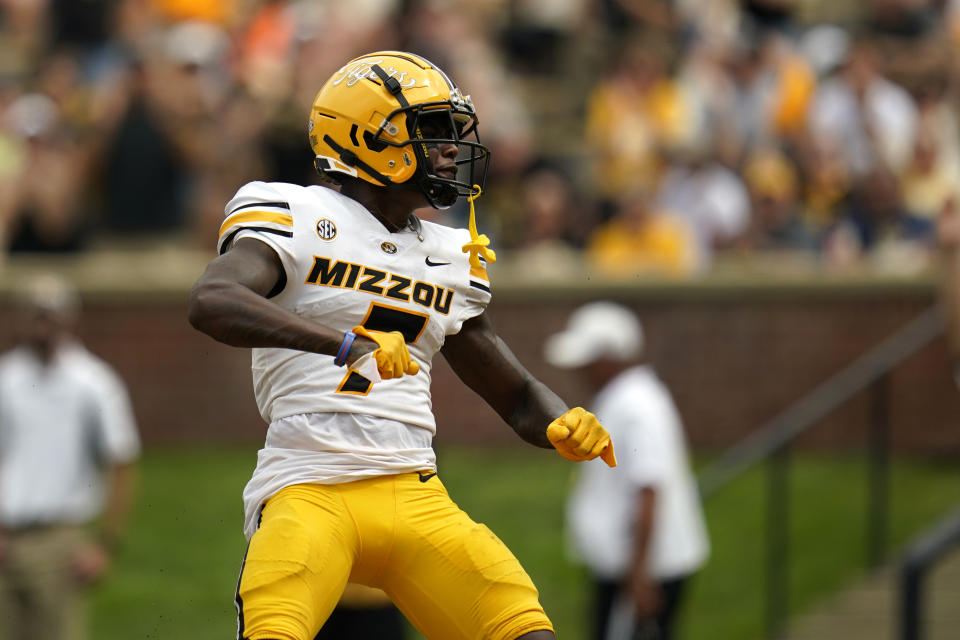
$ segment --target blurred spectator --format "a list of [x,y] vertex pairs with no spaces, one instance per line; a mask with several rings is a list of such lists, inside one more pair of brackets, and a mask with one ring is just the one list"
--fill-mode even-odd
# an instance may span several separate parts
[[583,236],[575,232],[576,228],[585,229],[592,220],[593,216],[588,204],[581,199],[569,177],[561,169],[545,164],[535,166],[523,176],[520,197],[522,219],[517,222],[523,227],[515,234],[520,240],[514,251],[512,264],[519,272],[540,278],[564,278],[579,268],[578,252]]
[[636,188],[652,189],[660,170],[659,161],[661,149],[689,142],[697,130],[695,119],[698,113],[689,96],[667,72],[672,54],[671,45],[663,39],[648,33],[630,39],[613,61],[611,71],[591,90],[587,106],[587,140],[594,157],[594,182],[598,197],[613,203],[623,191]]
[[727,47],[715,43],[699,42],[691,46],[678,71],[678,81],[690,97],[692,105],[697,113],[693,120],[695,129],[691,136],[701,147],[713,149],[713,153],[720,162],[733,166],[741,155],[743,143],[740,136],[739,120],[733,116],[739,97],[739,89],[730,71],[731,54]]
[[904,169],[913,151],[917,120],[917,109],[911,97],[904,89],[885,78],[881,72],[875,49],[869,41],[860,38],[854,45],[840,71],[819,86],[809,114],[809,128],[814,144],[831,147],[843,155],[846,166],[856,175],[865,175],[876,169],[886,169],[898,173]]
[[0,243],[10,252],[72,252],[82,248],[87,230],[82,193],[87,173],[88,160],[75,132],[63,122],[59,107],[46,95],[35,93],[17,98],[3,113],[3,123],[9,146],[9,163],[0,179]]
[[811,227],[819,233],[834,223],[839,208],[849,195],[853,178],[841,151],[831,142],[824,140],[814,142],[806,147],[802,156],[803,194],[804,218]]
[[799,190],[798,174],[792,163],[783,153],[773,149],[766,149],[755,152],[747,161],[743,172],[750,195],[752,214],[749,226],[738,242],[738,249],[757,252],[782,251],[800,251],[815,255],[818,248],[818,239],[803,218]]
[[905,209],[897,177],[890,171],[879,169],[858,180],[837,223],[827,232],[824,249],[828,266],[843,269],[867,264],[883,272],[914,273],[929,265],[935,230],[932,220],[917,217]]
[[184,191],[187,178],[183,158],[179,153],[169,129],[162,120],[158,104],[152,97],[152,69],[148,63],[140,62],[131,68],[126,89],[126,105],[105,145],[102,170],[104,205],[102,222],[105,228],[114,233],[126,234],[177,230],[184,222]]
[[124,107],[104,153],[103,165],[105,229],[122,236],[152,239],[191,229],[209,230],[208,220],[219,218],[222,199],[262,167],[260,138],[266,113],[235,85],[225,63],[229,42],[226,32],[210,23],[184,22],[154,33],[153,43],[131,69],[123,92]]
[[695,98],[694,103],[702,114],[697,118],[699,145],[710,150],[719,161],[734,168],[756,147],[792,143],[803,134],[810,103],[816,87],[815,70],[796,44],[779,32],[759,30],[754,23],[746,22],[735,40],[729,43],[696,42],[684,58],[679,77]]
[[687,276],[695,272],[701,264],[698,244],[688,224],[682,219],[656,208],[646,192],[636,191],[623,194],[616,211],[611,219],[597,228],[588,242],[586,256],[588,264],[600,273],[621,277],[654,276]]
[[36,92],[49,98],[57,107],[63,124],[82,137],[87,135],[96,117],[95,109],[96,91],[87,81],[84,70],[75,51],[71,49],[54,49],[46,58],[38,70],[33,83]]
[[941,149],[941,141],[931,134],[925,133],[918,137],[915,145],[913,159],[903,177],[904,202],[907,209],[913,214],[921,218],[932,219],[939,213],[944,203],[956,187],[958,174],[958,167],[947,159]]
[[621,454],[616,468],[604,468],[592,462],[585,463],[567,505],[567,522],[573,547],[592,575],[594,583],[594,603],[589,638],[593,640],[616,638],[674,638],[674,620],[689,578],[705,563],[709,552],[709,542],[696,484],[690,469],[681,419],[667,388],[644,358],[644,335],[634,312],[610,302],[594,302],[579,308],[570,316],[565,329],[546,340],[545,359],[553,366],[574,370],[595,393],[593,410],[616,440]]
[[[30,280],[17,300],[17,325],[22,342],[0,359],[0,633],[7,639],[74,640],[86,637],[83,598],[86,588],[105,574],[121,540],[131,497],[132,466],[139,453],[139,439],[125,385],[110,367],[82,346],[74,333],[79,314],[79,298],[70,284],[51,275]],[[93,520],[99,520],[96,532],[88,529]]]
[[705,148],[694,145],[677,150],[673,158],[674,162],[664,174],[656,200],[658,208],[675,213],[688,223],[694,233],[702,266],[709,266],[712,262],[715,250],[731,248],[741,234],[745,232],[750,222],[750,208],[749,195],[740,177],[734,172],[713,159]]
[[922,218],[933,219],[938,215],[947,199],[953,195],[960,172],[960,133],[955,112],[944,96],[941,87],[937,85],[929,85],[917,96],[918,114],[918,125],[912,158],[902,177],[905,207],[913,214]]
[[746,32],[742,37],[742,44],[734,48],[731,64],[732,77],[735,83],[735,98],[726,117],[733,123],[739,148],[733,159],[739,161],[755,147],[772,144],[779,140],[791,141],[798,137],[803,130],[816,84],[814,72],[807,61],[788,39],[781,35],[772,33],[753,34]]

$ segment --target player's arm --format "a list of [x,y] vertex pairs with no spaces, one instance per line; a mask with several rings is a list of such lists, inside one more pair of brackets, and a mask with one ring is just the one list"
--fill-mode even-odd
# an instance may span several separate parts
[[463,382],[477,393],[527,442],[543,448],[555,447],[563,456],[573,460],[584,460],[602,455],[610,466],[615,465],[612,444],[608,435],[593,415],[579,408],[571,409],[551,390],[527,371],[500,337],[485,313],[465,321],[459,334],[447,336],[442,352],[454,371]]
[[[280,256],[266,244],[251,238],[242,238],[233,243],[230,249],[210,263],[191,291],[188,312],[189,321],[196,329],[228,345],[242,347],[279,347],[335,356],[344,338],[344,333],[313,322],[274,304],[268,297],[285,276]],[[376,343],[363,337],[356,337],[346,362],[351,363],[366,353],[378,348]]]
[[548,448],[552,446],[546,435],[546,426],[557,417],[565,413],[569,408],[557,395],[531,375],[522,365],[506,344],[496,333],[485,313],[466,321],[458,334],[447,336],[441,352],[459,378],[486,401],[524,440],[540,447]]

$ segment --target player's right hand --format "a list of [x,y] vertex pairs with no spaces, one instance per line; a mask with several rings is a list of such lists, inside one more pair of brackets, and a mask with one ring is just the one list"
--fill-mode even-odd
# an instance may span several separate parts
[[616,467],[616,461],[613,444],[609,434],[602,426],[593,414],[580,407],[576,407],[568,411],[548,425],[546,434],[551,443],[563,457],[573,461],[583,461],[599,457],[610,467]]
[[355,334],[371,340],[379,346],[372,354],[381,378],[385,380],[400,377],[405,374],[414,375],[419,372],[419,364],[411,358],[407,346],[401,333],[397,331],[385,332],[370,330],[358,325],[352,329]]

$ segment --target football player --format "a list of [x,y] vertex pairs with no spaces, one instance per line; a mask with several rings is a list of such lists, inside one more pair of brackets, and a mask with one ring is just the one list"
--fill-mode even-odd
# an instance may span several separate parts
[[[485,236],[477,235],[472,206],[482,184],[490,152],[479,142],[474,105],[439,68],[415,54],[387,51],[361,56],[339,69],[318,92],[309,118],[309,137],[318,171],[340,188],[257,182],[244,185],[226,207],[216,257],[191,291],[189,318],[194,327],[229,345],[251,348],[255,398],[269,429],[254,472],[244,492],[248,546],[236,593],[240,639],[313,640],[349,581],[382,589],[422,633],[432,639],[544,640],[555,637],[533,583],[510,552],[489,529],[474,522],[451,501],[438,476],[431,442],[436,429],[430,398],[431,361],[440,351],[463,382],[479,394],[525,440],[576,461],[598,457],[615,466],[613,444],[592,413],[571,408],[525,370],[496,333],[484,311],[492,296],[485,266],[496,258]],[[421,221],[411,212],[426,205],[445,209],[462,197],[470,198],[471,218],[468,231]]]

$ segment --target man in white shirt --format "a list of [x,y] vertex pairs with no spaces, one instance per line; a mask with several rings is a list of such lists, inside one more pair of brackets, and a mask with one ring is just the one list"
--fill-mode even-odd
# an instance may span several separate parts
[[[121,535],[129,506],[132,465],[140,452],[140,444],[126,387],[114,371],[80,344],[73,333],[80,300],[72,287],[64,281],[47,275],[29,283],[18,300],[21,343],[0,357],[0,639],[75,640],[87,637],[82,613],[84,588],[103,575]],[[95,519],[99,521],[95,532],[87,528]]]
[[611,302],[594,302],[574,311],[565,329],[549,338],[544,351],[549,364],[578,372],[596,393],[592,409],[618,444],[618,467],[612,468],[585,462],[568,504],[567,522],[573,549],[587,566],[595,580],[595,622],[591,637],[595,640],[671,639],[672,624],[685,580],[703,565],[709,553],[708,538],[695,482],[690,471],[681,420],[668,390],[649,365],[642,363],[643,331],[633,311]]

